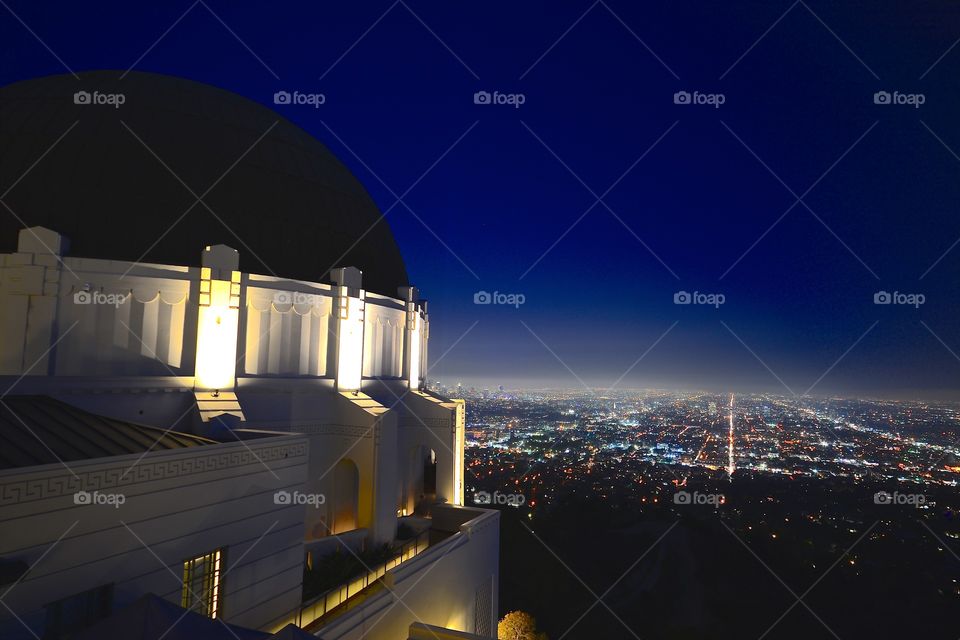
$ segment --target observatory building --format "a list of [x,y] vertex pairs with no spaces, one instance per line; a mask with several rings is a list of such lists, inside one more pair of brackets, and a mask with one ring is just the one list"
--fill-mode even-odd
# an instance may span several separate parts
[[495,637],[497,609],[499,513],[464,505],[464,402],[439,396],[426,386],[430,321],[426,302],[412,285],[387,223],[359,181],[318,141],[270,109],[223,90],[183,79],[147,73],[105,71],[40,78],[0,88],[0,553],[0,638],[291,638],[317,636],[327,640]]

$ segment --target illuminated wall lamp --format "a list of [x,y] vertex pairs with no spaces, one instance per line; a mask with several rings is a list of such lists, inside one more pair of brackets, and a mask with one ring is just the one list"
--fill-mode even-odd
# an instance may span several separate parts
[[[202,266],[201,271],[195,375],[197,388],[212,390],[233,389],[235,382],[241,274],[238,270],[216,269],[216,275],[210,266]],[[211,247],[207,247],[204,257],[211,251]],[[230,279],[221,279],[224,275]]]

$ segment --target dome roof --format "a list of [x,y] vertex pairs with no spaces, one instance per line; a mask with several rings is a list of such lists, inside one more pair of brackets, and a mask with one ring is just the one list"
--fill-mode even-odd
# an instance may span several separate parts
[[[355,266],[363,271],[363,288],[394,297],[407,280],[405,266],[388,225],[362,185],[322,143],[271,110],[231,92],[181,78],[139,72],[99,71],[80,73],[80,81],[68,74],[18,82],[0,89],[0,193],[11,211],[0,211],[0,252],[16,251],[17,232],[25,226],[45,226],[68,237],[70,256],[197,266],[205,245],[225,244],[239,250],[241,271],[312,281],[323,281],[332,267]],[[74,103],[76,91],[104,94],[123,94],[123,105]]]

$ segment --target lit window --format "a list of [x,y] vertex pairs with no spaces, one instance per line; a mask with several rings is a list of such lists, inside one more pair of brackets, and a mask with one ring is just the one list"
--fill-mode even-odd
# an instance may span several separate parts
[[197,612],[211,618],[216,618],[220,615],[222,606],[221,585],[222,575],[221,570],[223,549],[218,549],[208,553],[185,561],[183,567],[183,580],[182,603],[183,608]]

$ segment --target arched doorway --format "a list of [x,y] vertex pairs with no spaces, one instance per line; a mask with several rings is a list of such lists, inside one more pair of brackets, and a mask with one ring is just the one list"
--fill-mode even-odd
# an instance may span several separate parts
[[437,466],[436,453],[433,449],[429,449],[423,460],[423,493],[428,496],[433,495],[435,498],[437,491]]
[[333,486],[333,494],[329,503],[329,510],[332,533],[339,534],[356,529],[358,525],[359,473],[357,465],[350,459],[344,458],[337,463],[332,472]]
[[409,495],[404,501],[414,513],[421,515],[425,514],[429,506],[435,502],[437,490],[437,456],[435,451],[428,446],[420,444],[411,447],[410,461],[407,474],[409,479],[407,484]]

